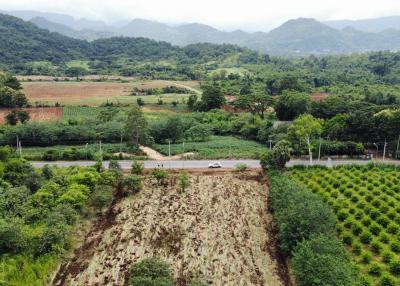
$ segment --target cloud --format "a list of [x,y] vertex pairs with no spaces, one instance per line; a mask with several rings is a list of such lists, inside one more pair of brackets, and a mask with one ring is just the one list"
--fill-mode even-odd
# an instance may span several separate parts
[[142,18],[172,23],[197,22],[208,24],[225,29],[236,29],[240,28],[248,30],[268,30],[289,19],[301,17],[311,17],[320,20],[368,18],[400,14],[400,0],[383,0],[377,1],[355,0],[280,0],[276,1],[266,0],[204,0],[200,1],[182,0],[115,0],[111,1],[85,0],[0,0],[0,8],[6,10],[36,10],[69,14],[77,18],[84,17],[94,19],[100,19],[108,21],[116,21],[125,19]]

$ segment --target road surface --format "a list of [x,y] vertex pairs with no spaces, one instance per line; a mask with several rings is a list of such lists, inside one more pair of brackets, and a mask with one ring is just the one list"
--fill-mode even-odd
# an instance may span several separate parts
[[[215,162],[217,160],[176,160],[174,161],[143,161],[145,169],[151,169],[161,167],[168,169],[201,169],[208,168],[208,164],[211,162]],[[379,161],[361,160],[333,160],[330,162],[326,160],[319,161],[314,161],[313,165],[320,165],[329,167],[350,164],[366,164],[372,162],[394,164],[400,166],[400,161],[392,161],[388,160],[384,162],[380,160]],[[47,164],[50,165],[54,165],[59,167],[80,166],[90,166],[96,163],[93,161],[56,161],[54,162],[32,162],[32,165],[37,168],[40,168]],[[259,160],[218,160],[222,164],[223,168],[234,169],[237,164],[245,164],[250,168],[261,168]],[[299,165],[309,165],[309,160],[292,160],[286,164],[289,167]],[[129,169],[133,161],[118,161],[120,165],[123,169]],[[105,167],[109,166],[107,161],[103,163]]]

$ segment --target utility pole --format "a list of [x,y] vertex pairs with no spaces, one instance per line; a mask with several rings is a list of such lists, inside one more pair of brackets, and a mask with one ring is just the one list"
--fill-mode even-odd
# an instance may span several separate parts
[[379,147],[377,143],[373,143],[373,145],[377,148],[377,152],[376,161],[378,159],[379,153]]
[[270,136],[269,135],[269,140],[266,142],[269,142],[269,149],[272,150],[272,141]]
[[184,156],[185,153],[185,144],[184,140],[182,144],[183,147],[183,151],[182,156],[184,157],[180,158],[182,159],[182,166],[184,170],[184,166],[185,154]]
[[319,144],[318,157],[318,161],[320,161],[321,155],[321,136],[319,139]]
[[385,140],[383,154],[383,159],[381,160],[385,161],[386,150],[387,144],[386,137]]
[[400,158],[399,154],[400,140],[400,134],[397,142],[397,146],[395,156],[396,159]]

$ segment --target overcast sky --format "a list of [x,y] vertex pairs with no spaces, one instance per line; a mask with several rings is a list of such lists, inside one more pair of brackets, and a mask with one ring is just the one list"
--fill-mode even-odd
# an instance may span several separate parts
[[311,17],[321,20],[346,19],[357,19],[395,15],[400,15],[400,0],[274,0],[177,0],[0,0],[0,10],[36,10],[69,14],[77,18],[101,19],[109,22],[119,20],[142,18],[170,23],[197,22],[211,25],[224,30],[242,29],[249,31],[266,31],[279,25],[287,20],[300,17]]

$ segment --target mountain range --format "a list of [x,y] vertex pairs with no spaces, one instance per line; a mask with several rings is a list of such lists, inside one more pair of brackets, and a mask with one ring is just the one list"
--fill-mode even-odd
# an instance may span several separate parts
[[174,45],[183,46],[196,43],[233,44],[274,55],[340,54],[381,50],[400,50],[400,17],[391,17],[354,21],[338,21],[320,22],[314,19],[302,18],[291,20],[268,32],[262,32],[250,33],[239,30],[228,32],[219,30],[207,25],[196,23],[185,24],[174,26],[143,19],[135,19],[128,23],[124,22],[117,24],[108,25],[104,22],[84,19],[76,19],[67,15],[29,11],[18,11],[4,12],[33,23],[40,28],[59,33],[66,36],[90,41],[103,38],[108,38],[116,36],[141,37],[168,42]]

